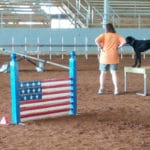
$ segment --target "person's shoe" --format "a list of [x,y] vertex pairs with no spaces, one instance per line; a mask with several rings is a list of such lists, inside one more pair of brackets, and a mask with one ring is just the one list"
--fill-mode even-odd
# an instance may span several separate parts
[[99,93],[100,95],[104,93],[104,89],[99,89],[98,91],[98,95]]
[[114,95],[119,95],[119,93],[118,89],[116,90],[114,90]]

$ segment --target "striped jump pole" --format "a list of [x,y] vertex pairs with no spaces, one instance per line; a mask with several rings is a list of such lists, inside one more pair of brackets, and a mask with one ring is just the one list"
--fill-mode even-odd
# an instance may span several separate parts
[[11,54],[10,71],[11,92],[12,110],[12,123],[15,124],[19,124],[19,123],[31,120],[44,119],[44,118],[61,116],[66,115],[76,115],[77,113],[77,90],[76,63],[76,58],[74,50],[73,52],[72,50],[71,55],[69,61],[69,72],[68,77],[64,78],[47,79],[45,80],[39,81],[39,80],[23,82],[19,81],[19,74],[18,67],[19,69],[18,63],[16,59],[16,54]]

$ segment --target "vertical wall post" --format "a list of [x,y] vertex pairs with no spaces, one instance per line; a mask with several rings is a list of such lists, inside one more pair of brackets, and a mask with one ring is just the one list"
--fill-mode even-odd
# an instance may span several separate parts
[[10,69],[10,82],[11,86],[10,84],[11,88],[11,99],[12,105],[11,103],[12,118],[12,122],[13,124],[17,124],[20,123],[20,112],[19,108],[20,110],[19,105],[19,92],[18,94],[19,86],[18,88],[19,80],[18,66],[18,62],[16,60],[16,54],[11,54]]
[[104,10],[103,23],[103,28],[105,28],[105,26],[109,21],[109,0],[104,0]]
[[76,62],[77,64],[76,60],[76,56],[74,51],[72,51],[70,55],[71,55],[69,61],[69,69],[70,67],[69,71],[69,75],[72,80],[71,80],[73,85],[71,90],[74,92],[72,92],[73,94],[71,98],[72,107],[71,110],[70,114],[72,115],[76,115],[77,113],[77,76],[76,71],[77,73],[77,69]]

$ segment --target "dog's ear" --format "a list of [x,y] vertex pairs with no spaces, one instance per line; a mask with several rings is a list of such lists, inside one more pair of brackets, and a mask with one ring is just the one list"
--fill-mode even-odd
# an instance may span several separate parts
[[132,46],[134,44],[135,38],[131,37],[133,36],[129,36],[127,37],[126,38],[126,43],[131,45]]
[[129,44],[131,40],[131,37],[129,36],[127,37],[126,38],[126,43]]
[[133,39],[135,39],[131,36],[127,36],[126,39],[130,40]]

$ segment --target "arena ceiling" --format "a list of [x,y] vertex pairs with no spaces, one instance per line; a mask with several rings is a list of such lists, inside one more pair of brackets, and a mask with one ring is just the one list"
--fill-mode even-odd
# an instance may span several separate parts
[[[100,27],[103,18],[104,0],[2,0],[0,3],[0,17],[1,15],[0,26],[1,28],[24,27],[29,27],[33,28],[38,27],[45,28],[52,28],[52,20],[61,20],[65,19],[70,21],[70,24],[74,25],[74,27]],[[150,27],[150,20],[149,22],[150,14],[150,0],[109,0],[109,5],[110,21],[114,23],[118,27],[131,27],[146,28]],[[54,7],[60,10],[55,13],[53,9]]]

